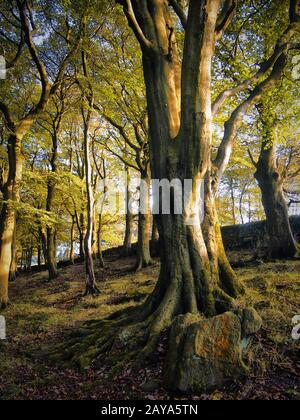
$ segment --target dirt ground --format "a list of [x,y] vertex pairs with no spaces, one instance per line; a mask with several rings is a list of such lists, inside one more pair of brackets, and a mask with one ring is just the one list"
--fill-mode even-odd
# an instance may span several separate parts
[[[112,376],[111,366],[94,367],[81,371],[64,367],[42,360],[38,356],[41,350],[49,349],[55,344],[61,342],[84,321],[103,318],[117,310],[141,303],[153,289],[159,270],[159,261],[155,266],[136,274],[130,270],[134,264],[133,259],[107,260],[107,270],[97,269],[97,277],[102,293],[97,297],[82,297],[84,286],[84,267],[79,265],[66,268],[60,271],[60,277],[51,283],[47,282],[47,272],[20,276],[10,289],[12,305],[3,313],[7,322],[7,340],[0,342],[0,399],[28,399],[32,400],[65,399],[79,400],[154,399],[183,398],[179,396],[168,395],[162,386],[162,368],[168,335],[162,336],[161,343],[158,348],[154,360],[141,368],[132,363],[127,365],[117,376]],[[253,305],[260,313],[264,321],[264,327],[258,335],[253,338],[246,361],[251,368],[251,375],[244,382],[232,384],[209,395],[193,396],[186,396],[191,399],[214,400],[266,399],[271,400],[300,400],[300,342],[292,339],[292,318],[300,313],[300,261],[276,262],[267,264],[257,261],[236,270],[247,286],[247,293],[241,302]]]

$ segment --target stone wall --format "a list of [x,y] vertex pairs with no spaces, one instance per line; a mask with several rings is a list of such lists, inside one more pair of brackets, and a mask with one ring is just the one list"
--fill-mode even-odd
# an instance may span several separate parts
[[[249,249],[264,248],[268,241],[268,237],[266,227],[266,221],[260,222],[255,222],[243,225],[229,226],[223,227],[222,230],[223,239],[225,247],[228,250]],[[296,239],[300,242],[300,216],[294,216],[290,218],[292,229]]]

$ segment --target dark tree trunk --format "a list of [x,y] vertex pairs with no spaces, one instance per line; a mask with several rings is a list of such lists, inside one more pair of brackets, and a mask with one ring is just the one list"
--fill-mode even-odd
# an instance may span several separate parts
[[37,248],[38,265],[38,269],[40,272],[42,264],[41,260],[42,256],[41,253],[42,255],[42,251],[40,241]]
[[278,167],[276,156],[276,144],[275,139],[270,147],[270,141],[266,140],[263,143],[255,177],[257,180],[261,191],[263,206],[265,211],[267,222],[267,227],[269,238],[269,256],[276,259],[285,258],[292,258],[299,254],[300,248],[293,236],[290,224],[287,204],[284,196],[283,185],[285,180]]
[[125,234],[122,253],[123,256],[128,256],[131,254],[132,248],[133,229],[133,225],[134,217],[131,210],[130,205],[129,205],[132,199],[132,194],[129,187],[129,175],[128,177],[128,183],[126,193],[126,221]]
[[85,226],[84,219],[84,215],[82,212],[80,215],[79,232],[79,236],[80,254],[80,260],[83,262],[85,259],[85,254],[84,239],[85,235],[84,234]]

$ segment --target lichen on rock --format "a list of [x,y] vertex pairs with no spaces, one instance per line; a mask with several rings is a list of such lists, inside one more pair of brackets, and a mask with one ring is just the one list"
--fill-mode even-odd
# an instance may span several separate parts
[[223,386],[228,382],[236,380],[244,376],[249,371],[242,358],[242,338],[256,332],[261,326],[261,320],[251,309],[242,311],[242,319],[231,311],[212,318],[204,319],[197,315],[189,314],[177,317],[172,326],[170,336],[169,351],[166,362],[165,369],[166,387],[174,392],[193,393],[202,393]]

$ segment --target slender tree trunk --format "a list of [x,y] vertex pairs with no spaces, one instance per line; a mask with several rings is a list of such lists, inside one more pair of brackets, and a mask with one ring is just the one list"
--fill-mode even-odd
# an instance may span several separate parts
[[105,267],[102,250],[102,215],[100,212],[99,216],[98,227],[97,237],[98,251],[97,253],[100,267],[103,268]]
[[97,259],[98,251],[98,238],[97,240],[98,234],[98,228],[97,223],[98,225],[98,219],[95,206],[94,205],[93,216],[93,226],[92,245],[92,254],[95,261]]
[[72,216],[71,234],[70,237],[70,253],[69,257],[71,264],[74,264],[75,260],[75,224],[76,224],[75,220],[75,216]]
[[39,241],[37,248],[38,265],[38,269],[40,272],[42,264],[41,261],[42,254],[41,256],[42,251],[40,242]]
[[44,260],[45,265],[47,265],[47,238],[44,232],[43,231],[41,227],[39,230],[39,231],[43,254]]
[[150,205],[150,193],[151,177],[150,166],[142,174],[141,181],[142,179],[142,187],[140,190],[141,197],[140,198],[140,208],[138,224],[138,253],[137,251],[138,258],[136,268],[137,272],[138,271],[153,264],[152,257],[151,259],[150,244],[151,221],[152,219]]
[[236,225],[237,223],[236,211],[235,202],[234,188],[234,184],[232,180],[230,187],[231,195],[232,206],[232,210],[233,224]]
[[269,254],[271,258],[290,258],[294,257],[300,253],[300,248],[293,236],[290,224],[287,204],[285,199],[283,190],[284,178],[279,170],[276,159],[276,144],[275,139],[271,147],[269,141],[265,140],[263,143],[255,177],[257,180],[261,191],[263,206],[265,211],[267,222],[267,227],[269,238]]
[[126,221],[125,234],[122,253],[123,256],[129,256],[131,253],[132,245],[133,229],[133,225],[134,217],[131,210],[130,205],[129,205],[132,199],[132,194],[129,187],[129,183],[130,181],[128,169],[127,170],[127,180],[126,201]]
[[22,135],[17,132],[9,136],[8,143],[9,171],[7,180],[3,188],[3,203],[0,215],[0,309],[6,307],[9,301],[8,294],[8,288],[9,276],[12,259],[12,245],[16,223],[16,217],[14,203],[19,201],[20,197],[20,184],[22,176],[22,153],[21,151]]
[[94,265],[92,249],[93,233],[94,211],[94,198],[92,184],[92,172],[90,150],[90,144],[89,127],[91,116],[90,109],[85,117],[84,113],[84,109],[82,109],[82,113],[84,121],[84,143],[85,165],[86,195],[87,193],[87,228],[84,240],[85,259],[86,273],[86,288],[85,295],[93,295],[99,292],[97,287],[95,275],[94,270]]
[[85,225],[84,214],[82,213],[80,214],[79,233],[80,251],[80,260],[83,262],[85,259],[85,250],[84,241],[85,235],[84,233],[85,229]]
[[[56,242],[55,238],[56,234],[56,230],[54,226],[47,226],[47,261],[49,276],[50,281],[58,277],[56,251]],[[57,170],[58,146],[58,139],[55,133],[52,137],[52,147],[51,164],[52,176],[55,177]],[[50,178],[48,182],[48,189],[46,207],[47,212],[52,212],[55,195],[55,186],[56,182],[54,178]]]

